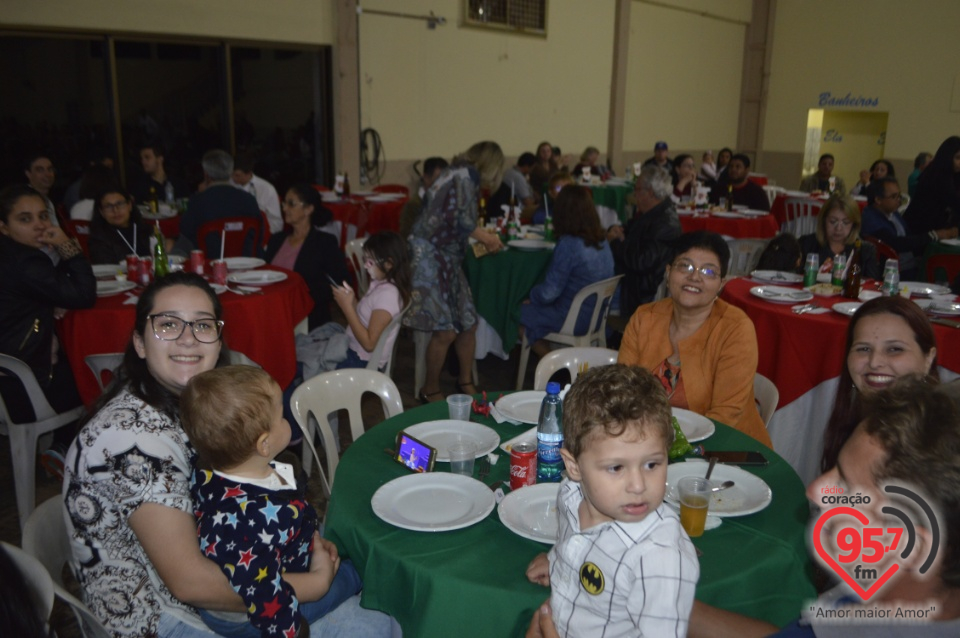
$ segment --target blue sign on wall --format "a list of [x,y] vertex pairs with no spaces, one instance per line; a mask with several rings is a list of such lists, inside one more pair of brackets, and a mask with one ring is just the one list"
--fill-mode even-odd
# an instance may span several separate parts
[[855,97],[849,92],[843,97],[834,96],[830,91],[820,93],[819,98],[819,107],[877,107],[879,102],[879,97],[866,97],[859,95]]

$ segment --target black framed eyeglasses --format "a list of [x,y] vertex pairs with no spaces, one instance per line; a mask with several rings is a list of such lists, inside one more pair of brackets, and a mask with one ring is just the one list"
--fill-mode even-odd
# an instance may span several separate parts
[[689,275],[696,271],[700,273],[700,275],[707,279],[715,279],[720,277],[720,269],[712,266],[706,266],[696,267],[693,263],[685,261],[679,261],[674,264],[673,267],[676,271],[684,275]]
[[148,315],[155,335],[159,339],[167,341],[174,341],[180,338],[184,332],[186,326],[190,326],[194,337],[201,343],[214,343],[220,340],[224,321],[211,319],[198,319],[191,322],[172,315],[162,314]]

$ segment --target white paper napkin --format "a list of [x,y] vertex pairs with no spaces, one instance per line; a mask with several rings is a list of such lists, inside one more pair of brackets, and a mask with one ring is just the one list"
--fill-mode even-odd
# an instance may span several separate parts
[[519,425],[520,422],[509,418],[502,414],[497,407],[496,404],[493,404],[490,414],[498,424],[507,423],[514,425]]

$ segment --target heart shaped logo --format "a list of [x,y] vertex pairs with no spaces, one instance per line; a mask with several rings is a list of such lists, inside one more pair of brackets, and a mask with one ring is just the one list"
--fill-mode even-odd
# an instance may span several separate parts
[[[844,515],[851,516],[861,523],[864,529],[871,523],[865,514],[851,507],[836,507],[823,513],[818,520],[813,530],[813,542],[815,550],[822,560],[828,565],[866,602],[899,570],[900,565],[895,562],[888,567],[875,581],[868,589],[864,589],[837,561],[822,545],[822,531],[827,521],[837,516]],[[851,562],[855,558],[855,554],[848,554],[849,558],[846,562]],[[881,543],[879,547],[885,551],[894,547],[884,548]],[[839,533],[842,534],[850,528],[845,528]],[[859,544],[855,553],[859,555]]]

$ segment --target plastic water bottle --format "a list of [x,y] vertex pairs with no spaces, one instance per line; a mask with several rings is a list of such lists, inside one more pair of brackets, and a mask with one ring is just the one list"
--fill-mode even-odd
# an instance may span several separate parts
[[547,386],[547,394],[542,403],[538,421],[537,434],[537,483],[554,482],[560,482],[564,466],[560,451],[563,444],[562,415],[562,403],[559,396],[560,384],[556,382],[550,382]]

